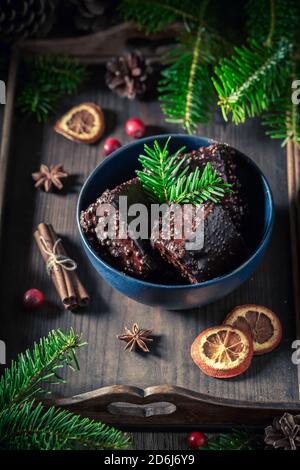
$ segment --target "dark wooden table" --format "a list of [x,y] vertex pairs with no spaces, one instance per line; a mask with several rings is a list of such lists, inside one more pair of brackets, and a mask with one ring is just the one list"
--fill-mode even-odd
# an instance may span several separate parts
[[[91,345],[80,353],[80,361],[83,365],[80,376],[67,372],[68,385],[56,388],[56,396],[68,396],[105,385],[122,384],[144,387],[166,383],[194,389],[213,397],[253,401],[284,401],[298,404],[297,368],[290,363],[290,346],[294,328],[292,321],[293,300],[291,280],[291,263],[287,253],[289,242],[289,229],[285,153],[278,142],[269,141],[258,121],[250,121],[238,128],[223,121],[218,112],[210,124],[199,128],[198,134],[231,144],[257,161],[269,179],[275,191],[277,218],[273,240],[262,264],[254,276],[237,291],[211,306],[186,313],[152,310],[148,323],[145,308],[115,292],[94,273],[79,249],[77,232],[70,220],[74,220],[78,190],[86,176],[102,159],[100,146],[80,146],[52,133],[53,120],[42,128],[22,118],[15,122],[12,154],[16,165],[10,167],[9,176],[12,187],[10,209],[5,216],[9,223],[5,232],[4,243],[13,243],[14,257],[7,251],[4,255],[4,264],[10,268],[6,278],[7,297],[3,301],[3,319],[9,359],[52,328],[73,326],[77,331],[81,331]],[[250,370],[243,377],[228,381],[213,380],[203,375],[192,363],[188,353],[191,340],[204,327],[220,323],[228,311],[238,303],[260,303],[280,311],[284,329],[284,338],[281,346],[271,356],[256,358]],[[74,314],[59,310],[56,294],[49,284],[42,261],[32,239],[32,228],[42,221],[54,222],[55,228],[66,237],[73,257],[79,262],[81,276],[89,286],[93,301],[87,312]],[[61,112],[76,103],[93,100],[103,106],[107,124],[106,135],[112,134],[124,142],[129,140],[124,133],[124,123],[128,117],[138,116],[147,123],[149,135],[179,131],[178,126],[165,124],[156,100],[125,102],[108,92],[103,83],[103,75],[99,71],[76,99],[66,99],[61,105]],[[125,323],[129,326],[138,319],[139,308],[144,311],[143,327],[155,326],[161,336],[160,350],[146,359],[142,356],[123,353],[122,346],[114,339]],[[33,189],[30,175],[40,163],[42,155],[45,163],[63,162],[66,170],[74,175],[71,182],[61,194],[48,195]],[[186,449],[183,433],[134,433],[134,447],[141,449]],[[50,302],[44,314],[27,316],[15,306],[25,289],[34,285],[45,290]],[[286,381],[286,363],[290,366],[288,385]],[[174,341],[179,334],[181,347]],[[64,199],[62,210],[58,202]]]

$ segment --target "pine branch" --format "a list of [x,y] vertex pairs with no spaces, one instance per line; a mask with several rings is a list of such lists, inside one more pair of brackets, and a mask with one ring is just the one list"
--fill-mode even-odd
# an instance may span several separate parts
[[57,371],[65,365],[72,369],[79,368],[75,353],[75,349],[84,345],[79,336],[71,329],[69,334],[67,335],[58,330],[51,331],[47,337],[41,339],[39,343],[35,343],[32,351],[27,350],[24,354],[20,354],[16,362],[12,362],[11,367],[6,369],[0,381],[0,449],[39,449],[43,450],[72,449],[120,449],[127,448],[129,443],[128,436],[103,424],[86,418],[82,418],[72,413],[52,407],[47,409],[33,398],[42,391],[42,382],[52,383],[60,383],[64,381],[58,376]]
[[143,29],[149,34],[162,31],[169,25],[178,20],[187,20],[195,23],[199,9],[197,3],[192,0],[123,0],[121,6],[121,13],[125,20],[133,20]]
[[248,20],[247,25],[251,40],[248,49],[242,48],[236,50],[236,54],[231,61],[224,60],[217,70],[218,80],[213,78],[214,83],[219,95],[221,108],[225,119],[232,113],[232,120],[237,124],[245,121],[247,116],[251,117],[266,111],[263,124],[269,127],[267,134],[274,138],[283,138],[283,145],[289,140],[299,144],[299,114],[298,110],[291,101],[291,97],[285,96],[286,83],[290,83],[297,41],[298,27],[300,16],[300,7],[295,0],[249,0],[247,7]]
[[133,19],[149,34],[163,29],[168,25],[179,19],[183,22],[185,33],[180,35],[177,46],[163,58],[164,67],[159,85],[160,98],[162,110],[167,117],[167,121],[176,123],[181,125],[186,132],[192,133],[200,122],[206,123],[209,119],[211,112],[211,107],[215,93],[210,77],[210,65],[216,61],[216,52],[223,49],[223,39],[208,26],[205,15],[210,0],[202,0],[199,4],[191,0],[164,0],[160,1],[140,0],[124,0],[122,4],[122,11],[125,19]]
[[286,145],[288,141],[291,141],[300,147],[300,110],[299,105],[293,103],[290,95],[289,95],[276,101],[276,103],[263,118],[263,125],[269,129],[265,133],[272,138],[283,139],[282,146]]
[[162,72],[162,77],[159,83],[159,87],[161,106],[164,113],[167,117],[167,121],[180,124],[188,133],[192,133],[195,129],[198,123],[208,122],[211,111],[214,95],[213,87],[211,83],[208,64],[213,62],[214,58],[209,49],[205,44],[207,40],[207,32],[203,27],[199,27],[196,35],[189,35],[189,40],[186,44],[184,40],[172,51],[166,56],[164,61],[165,67]]
[[222,433],[214,437],[209,439],[208,445],[205,447],[201,447],[200,450],[215,450],[219,451],[226,450],[253,450],[262,448],[262,437],[244,430],[234,430],[230,433]]
[[86,418],[82,418],[75,414],[52,407],[46,410],[41,403],[37,404],[33,401],[22,405],[15,404],[0,413],[0,447],[15,450],[21,449],[56,450],[85,449],[124,449],[128,447],[129,441],[129,437],[117,430],[95,421]]
[[219,96],[219,104],[221,107],[224,119],[228,121],[228,114],[232,112],[232,119],[235,124],[243,123],[247,116],[252,117],[259,114],[270,106],[280,95],[290,74],[291,67],[289,59],[291,51],[291,44],[284,40],[280,41],[276,46],[270,47],[263,46],[252,39],[248,46],[236,47],[234,56],[230,59],[223,59],[221,65],[215,69],[216,77],[212,78],[215,87]]
[[57,97],[55,91],[54,93],[52,89],[45,85],[41,85],[37,86],[33,84],[29,83],[22,89],[19,95],[17,100],[17,104],[24,115],[35,115],[38,122],[46,122],[48,118],[49,114],[55,111],[55,106]]
[[[218,103],[226,121],[230,115],[235,124],[245,122],[246,118],[262,114],[281,98],[287,81],[290,77],[293,60],[299,55],[297,39],[300,16],[300,3],[296,0],[249,0],[247,7],[249,41],[246,45],[235,48],[231,58],[225,58],[215,70],[215,76],[210,80],[210,68],[219,59],[222,40],[215,31],[207,27],[207,17],[218,15],[204,15],[209,0],[203,0],[199,5],[189,0],[154,0],[124,0],[122,11],[127,19],[133,19],[149,33],[164,29],[167,25],[179,19],[187,31],[178,38],[178,44],[173,51],[166,55],[159,87],[161,106],[169,121],[179,124],[190,134],[194,131],[198,123],[208,121],[216,89],[219,97]],[[295,108],[292,112],[288,113],[287,126],[290,136],[293,128],[293,135],[298,135],[295,131]]]
[[54,111],[59,100],[63,95],[67,94],[71,95],[77,92],[80,85],[87,75],[85,66],[78,64],[77,62],[65,57],[51,57],[46,56],[27,60],[26,64],[27,74],[27,78],[23,87],[21,90],[17,99],[17,105],[24,114],[36,116],[38,122],[46,122],[50,114]]
[[136,172],[146,192],[155,200],[160,203],[167,203],[184,204],[188,203],[197,205],[209,200],[217,203],[227,192],[231,191],[231,185],[224,183],[215,170],[212,170],[210,163],[207,163],[201,175],[198,167],[194,172],[189,172],[189,168],[186,162],[186,157],[180,155],[185,148],[180,148],[175,154],[170,155],[168,149],[169,137],[162,149],[156,140],[154,144],[153,150],[147,145],[144,146],[144,151],[146,155],[140,155],[139,159],[145,170]]
[[161,106],[164,113],[167,117],[166,121],[176,123],[181,125],[184,130],[191,134],[200,122],[204,123],[208,122],[211,112],[214,95],[214,90],[210,78],[209,66],[215,61],[215,53],[217,49],[216,45],[220,44],[218,36],[211,30],[204,26],[204,15],[208,4],[208,0],[202,2],[197,18],[197,26],[196,30],[192,28],[186,33],[181,35],[177,47],[167,55],[164,60],[165,67],[162,72],[162,77],[159,83],[159,87]]
[[67,57],[61,57],[41,56],[31,60],[28,63],[32,70],[32,79],[40,84],[47,86],[51,89],[62,94],[67,94],[71,95],[76,93],[81,83],[83,82],[87,75],[86,67]]
[[54,330],[49,333],[47,337],[41,339],[39,343],[35,343],[32,351],[28,350],[24,353],[19,354],[17,361],[12,361],[11,366],[5,369],[4,373],[0,380],[0,410],[6,409],[16,403],[22,403],[26,400],[30,399],[43,392],[42,383],[45,382],[52,384],[65,382],[58,374],[58,370],[66,365],[73,370],[79,369],[75,351],[78,348],[86,344],[82,342],[80,336],[76,335],[71,327],[69,334],[65,334],[59,330]]
[[299,23],[299,5],[297,4],[297,0],[249,0],[246,8],[247,12],[247,28],[249,33],[249,37],[264,45],[270,46],[285,37],[290,43],[295,41]]

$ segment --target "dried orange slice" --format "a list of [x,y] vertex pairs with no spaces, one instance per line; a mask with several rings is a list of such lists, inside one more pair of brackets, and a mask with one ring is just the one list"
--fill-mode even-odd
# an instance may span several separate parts
[[276,314],[266,307],[250,304],[245,304],[247,305],[238,306],[231,311],[224,320],[224,324],[238,328],[247,333],[252,335],[253,339],[254,355],[259,355],[267,353],[273,350],[280,343],[282,336],[282,329],[280,321]]
[[84,103],[70,109],[70,110],[57,121],[54,127],[55,131],[61,134],[65,137],[71,140],[86,143],[94,143],[101,137],[104,131],[104,118],[103,113],[100,107],[93,103]]
[[234,377],[241,374],[247,370],[250,364],[253,356],[253,342],[250,336],[239,329],[226,325],[221,325],[204,330],[194,341],[191,348],[191,354],[192,358],[199,368],[206,374],[212,377],[221,378],[227,378]]

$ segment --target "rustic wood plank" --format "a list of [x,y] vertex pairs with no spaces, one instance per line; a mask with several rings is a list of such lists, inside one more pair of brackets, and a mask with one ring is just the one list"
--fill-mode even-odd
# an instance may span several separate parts
[[[288,204],[286,161],[285,155],[278,142],[271,142],[264,134],[259,122],[253,120],[238,128],[224,123],[218,112],[210,125],[200,127],[198,133],[230,144],[252,157],[260,166],[270,181],[274,194],[277,213],[274,234],[270,247],[260,267],[250,280],[229,296],[209,306],[188,311],[163,311],[138,304],[113,290],[90,267],[80,247],[75,221],[75,209],[79,187],[90,172],[102,159],[101,145],[86,146],[71,142],[54,133],[52,128],[56,115],[48,125],[41,126],[19,117],[13,129],[11,154],[8,175],[8,192],[9,202],[4,209],[5,229],[3,233],[3,244],[1,294],[3,309],[0,336],[7,342],[8,360],[52,328],[74,326],[76,331],[82,331],[90,346],[79,353],[82,370],[77,374],[66,372],[68,385],[56,388],[57,396],[70,396],[104,386],[119,384],[143,388],[166,384],[182,387],[212,398],[249,401],[254,406],[259,402],[285,402],[297,408],[299,403],[297,368],[291,361],[291,343],[295,336],[295,324],[291,267]],[[204,376],[192,362],[189,355],[190,344],[199,331],[208,326],[220,323],[230,309],[239,303],[260,303],[277,311],[283,323],[284,337],[281,346],[270,355],[255,358],[247,374],[232,380],[220,381]],[[76,314],[64,312],[47,277],[43,263],[33,241],[33,230],[40,221],[52,222],[55,228],[68,242],[68,251],[79,263],[80,274],[90,291],[93,301],[89,308]],[[86,101],[94,101],[103,107],[107,122],[106,134],[113,134],[124,142],[128,141],[123,129],[124,123],[129,116],[139,116],[145,121],[150,134],[179,131],[178,126],[165,124],[156,99],[132,102],[123,101],[105,89],[103,68],[93,68],[91,78],[75,99],[68,98],[60,104],[60,114],[74,104]],[[66,170],[75,175],[61,194],[47,194],[34,191],[30,175],[42,161],[48,164],[62,162]],[[122,352],[122,345],[115,338],[125,324],[131,325],[135,321],[146,327],[153,327],[158,337],[152,354],[147,356]],[[35,313],[23,313],[19,301],[25,289],[33,286],[40,288],[45,292],[49,302],[42,312]],[[201,415],[194,415],[194,419],[201,420]]]

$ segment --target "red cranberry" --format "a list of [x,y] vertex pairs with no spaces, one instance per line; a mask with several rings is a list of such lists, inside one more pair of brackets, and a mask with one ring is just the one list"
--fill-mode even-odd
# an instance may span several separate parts
[[208,442],[208,438],[204,433],[200,432],[192,432],[188,434],[187,439],[187,443],[190,449],[194,451],[198,450],[200,447],[207,446]]
[[127,121],[125,126],[126,134],[134,138],[139,138],[144,136],[145,134],[145,126],[143,122],[140,119],[136,118],[132,118],[128,120]]
[[44,296],[43,294],[40,290],[33,288],[26,291],[23,297],[23,304],[26,309],[31,310],[36,310],[42,307],[42,306],[44,302]]
[[103,151],[105,156],[107,156],[113,152],[114,151],[121,147],[121,145],[120,141],[115,138],[111,137],[106,139],[104,144]]

